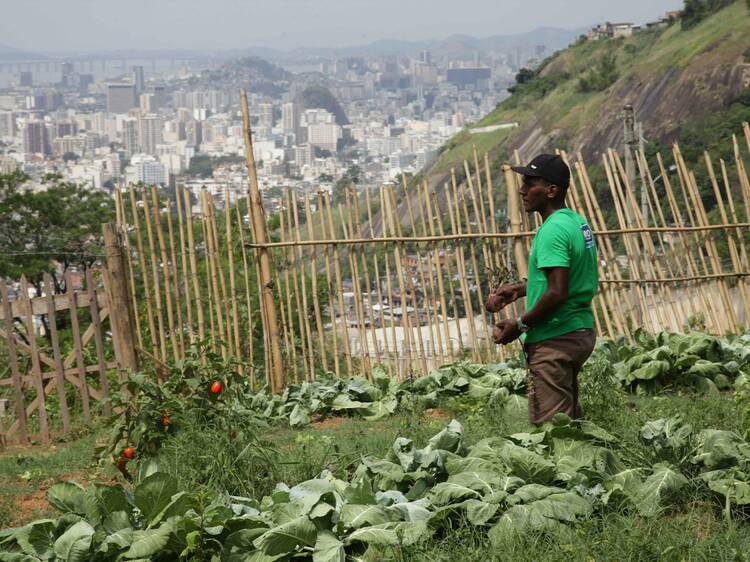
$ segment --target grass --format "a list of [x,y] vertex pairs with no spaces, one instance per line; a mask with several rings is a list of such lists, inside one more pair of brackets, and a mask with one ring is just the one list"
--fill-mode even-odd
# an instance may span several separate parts
[[20,449],[15,447],[0,456],[0,528],[22,524],[54,513],[44,500],[46,487],[57,481],[70,479],[81,480],[90,480],[89,470],[94,460],[94,450],[95,436],[89,435],[68,443],[50,446],[42,449],[38,447]]
[[[468,445],[490,436],[529,430],[525,409],[517,408],[506,410],[488,404],[475,404],[462,400],[446,400],[435,411],[407,405],[398,415],[375,423],[353,418],[332,418],[298,430],[259,427],[232,438],[197,427],[187,428],[165,445],[158,458],[159,465],[174,475],[181,487],[258,497],[271,492],[278,481],[291,485],[312,478],[326,468],[340,478],[349,478],[363,455],[385,456],[397,436],[408,436],[420,447],[453,416],[463,424]],[[499,547],[490,546],[486,531],[462,522],[429,542],[394,551],[384,550],[378,560],[418,561],[491,560],[548,561],[635,560],[747,560],[750,549],[750,524],[738,514],[730,524],[723,520],[720,503],[708,501],[704,493],[692,489],[684,494],[679,508],[652,519],[617,512],[591,518],[560,535],[534,535],[526,537],[510,537]],[[709,427],[740,431],[740,417],[732,395],[698,396],[685,392],[653,396],[625,394],[611,385],[599,365],[590,365],[581,377],[581,400],[588,418],[621,438],[620,447],[636,456],[650,454],[639,442],[639,429],[646,420],[678,414],[697,431]],[[0,457],[0,526],[16,525],[51,514],[43,500],[44,489],[58,479],[95,480],[97,472],[90,469],[94,459],[94,435],[43,451],[9,452]],[[19,513],[16,505],[35,497],[35,507]]]

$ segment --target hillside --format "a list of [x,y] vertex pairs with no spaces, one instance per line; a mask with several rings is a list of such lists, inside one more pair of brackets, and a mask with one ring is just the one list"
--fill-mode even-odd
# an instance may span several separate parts
[[710,127],[716,127],[722,113],[734,111],[733,102],[746,104],[750,87],[750,10],[744,0],[734,3],[686,31],[678,22],[665,29],[647,30],[631,38],[594,41],[580,41],[550,57],[530,79],[516,86],[513,94],[472,128],[479,128],[511,122],[520,123],[518,128],[471,135],[471,129],[464,130],[446,144],[441,155],[425,174],[433,185],[439,185],[446,177],[451,167],[459,165],[471,152],[473,144],[481,152],[489,150],[496,164],[507,160],[516,148],[524,160],[543,150],[563,148],[571,152],[580,151],[588,162],[595,163],[601,151],[622,141],[622,127],[619,115],[624,104],[632,104],[643,127],[644,137],[654,145],[671,143],[686,131],[702,131],[701,123],[712,120]]

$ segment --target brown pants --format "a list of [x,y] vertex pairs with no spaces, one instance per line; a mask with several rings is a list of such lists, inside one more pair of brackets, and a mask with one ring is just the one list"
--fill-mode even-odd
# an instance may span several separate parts
[[583,412],[578,400],[578,386],[577,375],[594,349],[596,338],[594,331],[590,329],[576,331],[536,343],[525,345],[528,373],[528,414],[530,423],[540,425],[549,420],[558,412],[562,412],[573,418],[582,418]]

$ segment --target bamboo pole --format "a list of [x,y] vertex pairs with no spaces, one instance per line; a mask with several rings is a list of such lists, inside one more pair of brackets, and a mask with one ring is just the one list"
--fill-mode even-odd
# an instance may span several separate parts
[[[271,264],[267,249],[260,248],[257,252],[263,290],[262,301],[265,312],[269,334],[271,358],[270,364],[273,374],[272,391],[281,391],[285,386],[281,353],[279,333],[271,284]],[[254,233],[254,241],[263,244],[267,241],[266,227],[263,210],[263,206],[258,184],[253,151],[249,109],[247,99],[247,95],[243,87],[240,92],[246,153],[249,176],[249,185],[248,196]]]
[[[283,275],[285,286],[284,292],[286,299],[287,323],[287,328],[290,336],[292,355],[292,371],[294,374],[295,383],[298,381],[297,369],[298,365],[297,360],[296,332],[294,324],[293,314],[293,310],[296,309],[298,314],[298,319],[301,320],[299,306],[294,306],[292,302],[293,296],[293,285],[290,275],[290,269],[292,266],[292,260],[289,255],[289,251],[293,247],[286,247],[282,253],[283,259]],[[302,362],[305,380],[309,380],[308,364],[306,355],[304,335],[302,332],[302,324],[301,321],[297,324],[300,330],[299,336],[301,345],[300,350],[302,357]],[[282,207],[279,212],[280,222],[280,232],[282,240],[289,239],[287,233],[287,228],[288,216],[284,209],[285,199],[282,198]]]
[[[380,321],[386,356],[390,354],[390,349],[388,337],[388,330],[386,324],[385,315],[383,310],[384,300],[382,293],[382,283],[379,268],[379,259],[376,250],[372,256],[374,264],[376,295],[378,301]],[[365,201],[366,205],[368,226],[371,238],[374,234],[374,229],[370,191],[369,189],[365,189]],[[396,340],[394,320],[392,314],[389,314],[394,344],[393,349],[396,350]],[[377,349],[380,349],[379,340],[376,344]],[[388,251],[385,247],[384,254]]]
[[[178,228],[181,270],[180,275],[182,279],[182,288],[185,296],[185,300],[187,317],[187,323],[189,330],[189,340],[192,345],[195,341],[195,332],[193,318],[192,301],[190,291],[190,277],[195,274],[189,272],[188,265],[188,255],[190,250],[187,246],[186,237],[184,230],[184,220],[182,207],[185,199],[185,191],[183,185],[178,185],[176,195],[176,204],[178,220]],[[192,229],[192,222],[189,227]]]
[[[374,316],[372,298],[372,289],[369,272],[366,263],[364,252],[361,246],[358,246],[357,251],[363,273],[367,298],[370,333],[372,340],[372,344],[374,347],[374,357],[377,364],[382,364],[379,345],[375,328]],[[358,222],[362,217],[359,204],[359,198],[355,189],[353,194],[354,208],[354,212]],[[350,220],[350,232],[354,235],[354,229],[351,220],[351,203],[347,197],[347,204]]]
[[247,313],[247,334],[246,334],[248,345],[248,361],[250,368],[250,380],[251,388],[255,391],[256,380],[254,360],[254,326],[252,304],[250,289],[250,280],[247,253],[245,245],[244,227],[240,211],[239,200],[236,206],[235,205],[243,266],[243,275],[245,290],[245,294]]
[[[480,346],[476,331],[474,314],[470,291],[468,285],[468,274],[466,268],[466,263],[463,244],[458,244],[457,251],[457,267],[466,316],[468,320],[468,327],[469,337],[471,341],[471,350],[472,356],[475,361],[481,361]],[[448,203],[447,207],[450,215],[451,229],[453,234],[461,234],[460,223],[460,216],[458,200],[458,189],[456,183],[455,171],[452,168],[451,175],[450,192],[446,191],[448,199]]]
[[154,318],[154,306],[153,295],[151,291],[148,271],[146,263],[145,252],[141,232],[139,214],[136,199],[135,191],[131,183],[129,186],[129,195],[135,231],[138,256],[141,270],[141,274],[144,290],[146,297],[146,307],[147,319],[152,347],[152,353],[156,356],[158,353],[158,342]]
[[119,231],[123,234],[124,250],[129,277],[130,301],[129,306],[131,307],[132,315],[134,320],[137,340],[139,347],[143,347],[143,339],[136,293],[136,286],[135,275],[133,266],[128,227],[122,192],[118,187],[116,190],[116,197],[120,210],[120,217],[122,222],[118,224]]
[[[430,347],[433,357],[437,354],[435,343],[436,337],[434,332],[430,310],[427,305],[430,299],[430,290],[424,276],[422,256],[417,243],[414,247],[414,249],[418,265],[417,270],[418,278],[423,291],[423,300],[430,338]],[[411,229],[412,235],[416,235],[416,223],[411,203],[411,198],[409,193],[405,176],[402,174],[402,183]],[[410,282],[410,286],[414,299],[415,309],[417,313],[419,339],[423,354],[427,353],[423,339],[423,334],[419,309],[417,303],[417,295],[412,276],[409,276]],[[398,221],[399,234],[402,234],[400,226],[400,221]],[[394,207],[397,208],[397,206],[394,199]]]
[[170,260],[173,268],[172,281],[172,289],[174,293],[174,301],[176,313],[177,339],[179,350],[179,357],[184,359],[185,342],[184,333],[185,327],[182,309],[182,300],[180,292],[180,286],[179,277],[185,278],[187,273],[179,271],[179,264],[176,258],[175,240],[171,206],[171,201],[167,198],[166,205],[166,211],[168,231]]
[[157,236],[161,258],[162,272],[164,280],[164,290],[166,302],[167,323],[169,334],[169,338],[172,348],[173,357],[175,362],[179,360],[179,347],[175,335],[175,328],[174,315],[171,291],[172,283],[171,284],[170,266],[163,229],[161,221],[161,207],[156,186],[152,186],[151,191],[154,220],[154,224]]
[[[669,176],[662,160],[661,155],[657,153],[657,162],[674,222],[677,224],[677,228],[683,228],[684,223],[682,215],[676,200]],[[678,268],[681,272],[685,272],[685,266],[688,273],[693,276],[697,275],[698,269],[697,263],[694,259],[687,237],[683,231],[678,231],[679,235],[678,238],[682,248],[683,259],[677,261]],[[696,293],[702,304],[696,309],[705,311],[710,322],[714,316],[714,305],[709,301],[710,297],[707,296],[705,292],[696,287]]]
[[[489,328],[489,324],[484,312],[484,303],[486,302],[483,295],[481,277],[474,250],[470,254],[479,303],[479,311],[482,317],[482,321],[488,360],[494,355],[494,345]],[[468,192],[471,200],[478,231],[487,233],[487,230],[483,216],[483,205],[479,209],[477,202],[471,177],[471,172],[465,159],[464,164],[466,175]],[[463,192],[461,198],[463,211],[466,224],[467,232],[471,233],[472,229],[466,198]],[[491,267],[492,261],[486,243],[487,239],[483,237],[481,246],[484,259],[486,264]],[[477,163],[477,174],[479,172]]]
[[215,305],[215,299],[212,287],[212,267],[211,249],[208,222],[208,213],[205,188],[201,188],[201,227],[203,239],[204,253],[204,266],[206,274],[206,289],[208,308],[209,328],[210,344],[213,350],[217,351],[216,347],[217,343],[217,334],[216,321],[214,313]]
[[[437,247],[435,243],[431,243],[431,251],[433,258],[437,279],[443,330],[445,346],[449,362],[453,362],[454,358],[453,347],[450,335],[450,327],[448,321],[448,313],[442,269],[439,253],[436,251]],[[424,198],[422,202],[426,211],[428,221],[423,225],[424,235],[428,236],[428,225],[429,227],[429,235],[434,236],[435,232],[434,218],[426,181],[422,183],[422,191]],[[454,311],[454,317],[457,317],[454,297],[453,301]],[[460,335],[460,326],[457,325],[458,331]]]
[[215,301],[214,308],[221,346],[221,356],[225,359],[232,355],[232,343],[228,332],[232,329],[225,322],[226,289],[223,282],[223,275],[218,238],[218,231],[216,224],[212,198],[204,190],[204,198],[206,205],[204,216],[206,217],[207,249],[207,255],[211,264],[210,275],[210,281]]
[[142,190],[142,202],[144,209],[144,220],[146,224],[147,236],[148,240],[154,292],[154,300],[156,304],[156,310],[158,331],[159,349],[159,358],[162,362],[166,362],[167,351],[160,285],[158,270],[156,251],[148,201],[147,199],[146,188]]
[[[310,310],[307,293],[307,288],[305,280],[304,255],[301,246],[295,246],[295,272],[299,278],[300,287],[296,287],[297,279],[295,276],[295,288],[298,295],[301,291],[301,318],[304,323],[305,337],[308,343],[308,351],[310,367],[310,382],[315,381],[315,363],[314,342],[309,315]],[[298,204],[295,192],[290,190],[290,195],[292,211],[291,224],[293,236],[296,242],[301,240],[301,226],[299,217]]]
[[[337,243],[333,243],[334,276],[336,284],[340,314],[343,321],[344,339],[344,350],[348,375],[352,377],[354,373],[353,369],[351,349],[346,311],[343,295],[343,288],[340,263],[340,256]],[[337,239],[333,221],[333,216],[331,208],[330,196],[324,196],[319,192],[319,200],[322,200],[321,209],[325,208],[325,213],[328,219],[329,235],[332,239]]]
[[205,340],[205,321],[197,261],[192,208],[189,191],[184,191],[185,217],[187,232],[190,275],[192,282],[193,296],[195,300],[195,308],[198,332],[198,338],[201,342]]
[[[358,266],[351,250],[347,252],[352,280],[352,287],[353,299],[355,307],[355,314],[357,321],[357,329],[362,357],[362,363],[367,378],[371,381],[372,377],[370,366],[369,353],[369,348],[364,323],[364,316],[361,298],[361,289]],[[339,215],[339,219],[342,225],[344,239],[349,238],[350,226],[344,216],[342,205],[338,205],[337,208]]]
[[[235,356],[239,359],[241,358],[241,348],[236,281],[234,255],[234,245],[232,229],[232,219],[230,195],[228,185],[225,188],[225,231],[229,273],[229,284],[232,327],[233,331]],[[240,365],[240,374],[244,373]]]
[[[409,340],[415,342],[417,347],[415,351],[419,359],[423,374],[427,373],[429,369],[427,364],[425,347],[419,319],[416,289],[412,281],[407,282],[407,277],[404,271],[403,260],[406,249],[404,243],[394,245],[394,257],[401,298],[402,317],[407,320],[405,329],[409,331]],[[390,227],[397,235],[401,236],[401,226],[394,195],[392,189],[383,189],[386,206],[386,211],[390,221]],[[413,308],[417,315],[417,339],[413,339],[414,335],[411,316],[408,310],[407,298],[410,287],[413,300]],[[412,364],[409,369],[414,369]]]
[[[458,255],[458,251],[454,248],[452,254],[456,259],[456,272],[454,275],[451,258],[446,260],[446,274],[449,280],[448,289],[454,316],[454,320],[457,332],[456,336],[459,352],[462,356],[466,351],[460,323],[460,317],[455,290],[453,286],[453,280],[459,275]],[[425,202],[429,213],[433,215],[438,225],[438,234],[442,237],[445,231],[442,217],[439,213],[440,209],[438,201],[434,190],[431,195],[425,192],[427,198]],[[444,187],[444,193],[446,197],[446,208],[450,216],[452,213],[452,206],[448,184],[446,183]],[[444,255],[448,256],[449,251],[449,247],[445,241],[441,245]],[[435,213],[433,213],[432,206],[432,201],[435,201]]]
[[218,225],[218,221],[214,199],[212,196],[209,201],[210,213],[210,223],[212,231],[212,238],[214,246],[214,259],[216,263],[215,270],[218,274],[219,288],[221,296],[219,300],[222,306],[217,306],[221,311],[224,320],[227,349],[227,355],[231,357],[235,356],[235,348],[232,333],[231,304],[231,299],[227,285],[222,252],[222,243],[219,232]]
[[97,366],[100,377],[100,384],[103,400],[103,412],[106,417],[112,416],[112,408],[108,398],[110,398],[109,383],[106,367],[106,363],[104,355],[101,319],[97,299],[97,295],[92,272],[90,268],[86,269],[86,283],[89,300],[89,305],[92,324],[94,331],[95,351],[97,359]]
[[[331,269],[331,245],[326,244],[324,247],[324,262],[326,278],[326,283],[328,295],[328,306],[332,329],[332,333],[334,362],[334,371],[337,378],[341,378],[338,335],[338,325],[336,321],[335,294],[335,290],[333,285]],[[324,239],[328,237],[325,219],[325,213],[323,203],[323,196],[321,192],[317,192],[317,212],[319,219],[321,232]]]
[[[317,258],[318,250],[317,246],[313,246],[310,261],[310,268],[311,286],[313,305],[317,331],[320,361],[324,371],[328,372],[328,364],[324,333],[324,326],[318,292],[318,260]],[[309,239],[314,241],[314,232],[311,206],[307,193],[304,197],[304,204],[307,229]],[[298,246],[300,253],[302,247]],[[334,341],[336,339],[334,334]]]

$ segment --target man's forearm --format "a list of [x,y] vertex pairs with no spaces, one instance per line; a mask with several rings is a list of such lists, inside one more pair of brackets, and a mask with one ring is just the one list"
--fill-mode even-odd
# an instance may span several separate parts
[[514,284],[514,289],[516,300],[526,296],[527,292],[527,282],[528,281],[524,280]]

